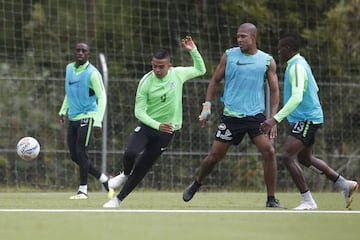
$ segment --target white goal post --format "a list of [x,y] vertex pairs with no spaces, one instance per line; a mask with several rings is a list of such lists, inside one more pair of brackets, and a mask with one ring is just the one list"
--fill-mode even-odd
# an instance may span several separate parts
[[[107,110],[106,108],[103,120],[102,135],[102,152],[101,159],[102,163],[101,168],[103,173],[105,173],[107,170]],[[107,94],[108,91],[108,71],[106,59],[104,54],[100,52],[99,57],[101,65],[103,78],[105,90]]]

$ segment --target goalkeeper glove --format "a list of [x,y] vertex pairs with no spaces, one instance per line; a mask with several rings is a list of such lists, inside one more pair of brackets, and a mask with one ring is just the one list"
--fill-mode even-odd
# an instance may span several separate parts
[[209,101],[207,101],[202,104],[203,108],[200,115],[199,116],[199,120],[202,121],[207,120],[209,117],[211,113],[211,102]]

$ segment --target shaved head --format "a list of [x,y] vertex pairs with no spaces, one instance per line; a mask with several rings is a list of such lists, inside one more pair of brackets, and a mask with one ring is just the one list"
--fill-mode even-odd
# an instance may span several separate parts
[[255,36],[256,38],[257,34],[257,29],[255,25],[251,23],[244,23],[240,25],[238,29],[242,31],[250,33],[250,34]]
[[256,41],[257,37],[257,29],[255,25],[251,23],[243,23],[238,27],[237,36],[237,41],[238,45],[243,53],[250,54],[255,54],[257,51]]

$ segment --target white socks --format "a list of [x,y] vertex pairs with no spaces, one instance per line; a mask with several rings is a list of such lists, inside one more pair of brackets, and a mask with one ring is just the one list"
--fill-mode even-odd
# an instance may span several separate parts
[[[80,185],[78,191],[79,191],[87,195],[88,191],[88,189],[87,185]],[[101,183],[104,183],[108,181],[109,179],[106,175],[102,173],[99,179]]]
[[79,191],[87,195],[87,185],[80,185],[79,188],[78,192]]
[[308,192],[302,193],[301,194],[301,195],[303,199],[304,202],[315,202],[311,194],[310,190],[306,191]]
[[340,175],[335,183],[339,188],[343,189],[347,189],[348,186],[347,181],[345,178]]
[[104,174],[102,173],[99,179],[101,183],[103,183],[107,181],[108,181],[109,178]]

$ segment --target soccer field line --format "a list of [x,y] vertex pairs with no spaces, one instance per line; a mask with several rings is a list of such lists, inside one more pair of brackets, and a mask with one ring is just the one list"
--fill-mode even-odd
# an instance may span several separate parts
[[171,210],[167,210],[145,209],[87,209],[0,209],[0,212],[12,212],[17,213],[15,212],[22,213],[30,212],[43,213],[241,213],[247,213],[245,214],[254,213],[284,214],[294,213],[297,214],[339,214],[360,214],[360,211],[344,210],[310,210],[306,211],[292,210],[175,210],[177,209]]

